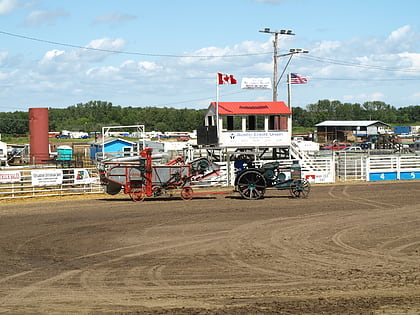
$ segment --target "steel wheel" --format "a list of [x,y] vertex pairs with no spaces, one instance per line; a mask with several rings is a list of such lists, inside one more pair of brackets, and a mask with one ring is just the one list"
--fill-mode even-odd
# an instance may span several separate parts
[[139,202],[144,201],[144,200],[146,196],[145,191],[141,188],[137,189],[135,189],[129,192],[129,195],[132,201],[137,202]]
[[193,197],[193,189],[191,187],[187,186],[186,186],[182,188],[181,193],[181,198],[184,200],[191,200]]
[[246,199],[258,199],[263,198],[267,185],[264,176],[259,172],[255,170],[248,170],[239,175],[237,182],[237,188],[242,197]]
[[310,184],[306,179],[302,179],[300,180],[293,180],[290,186],[290,193],[292,197],[297,198],[305,198],[309,195],[310,189]]

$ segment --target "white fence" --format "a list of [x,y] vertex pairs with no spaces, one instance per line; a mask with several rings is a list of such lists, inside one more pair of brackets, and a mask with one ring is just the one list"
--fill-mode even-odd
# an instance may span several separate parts
[[27,198],[34,197],[57,196],[81,194],[94,193],[99,193],[104,191],[100,185],[98,174],[96,169],[87,168],[65,169],[50,168],[30,169],[16,169],[8,168],[5,170],[0,170],[0,199]]
[[[317,159],[315,158],[310,160],[300,161],[302,169],[302,177],[307,179],[310,183],[333,183],[335,180],[335,175],[334,160],[331,158],[321,158]],[[220,169],[218,176],[212,176],[203,181],[194,183],[199,186],[234,186],[234,183],[236,175],[236,170],[233,162],[228,163],[226,162],[218,162]],[[267,163],[274,162],[274,160],[260,160],[254,162],[255,167],[260,167]],[[281,164],[287,167],[291,165],[293,161],[291,160],[282,160]],[[285,174],[286,178],[290,174]]]
[[354,154],[347,154],[338,156],[333,160],[335,161],[336,179],[338,181],[355,181],[366,180],[367,169],[366,166],[368,157],[364,155]]
[[369,157],[367,161],[367,175],[366,180],[369,181],[392,180],[407,180],[420,179],[420,156],[377,156],[373,157]]
[[374,156],[355,154],[340,154],[333,159],[335,159],[336,177],[338,181],[371,181],[394,180],[405,180],[420,179],[420,156],[414,155],[372,155]]
[[[314,158],[300,161],[302,169],[302,177],[313,183],[333,183],[337,181],[370,181],[393,180],[407,180],[420,179],[420,156],[398,156],[394,155],[374,156],[355,154],[345,154],[343,155],[332,155],[328,157]],[[8,168],[0,170],[0,200],[4,199],[70,195],[79,194],[104,193],[99,181],[97,168],[76,168],[62,169],[54,168],[16,169]],[[216,176],[210,176],[205,180],[194,183],[195,185],[211,187],[218,186],[233,186],[235,178],[234,162],[228,163],[219,163],[221,172]],[[271,161],[256,161],[256,167]],[[285,167],[293,162],[290,160],[284,160]]]

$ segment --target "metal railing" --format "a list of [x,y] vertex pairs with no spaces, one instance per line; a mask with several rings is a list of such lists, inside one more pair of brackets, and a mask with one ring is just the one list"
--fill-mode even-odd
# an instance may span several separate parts
[[20,169],[8,168],[5,170],[0,170],[0,199],[28,198],[52,196],[59,196],[81,194],[102,193],[103,190],[100,184],[98,172],[96,168],[78,168],[66,169],[46,168],[28,169]]

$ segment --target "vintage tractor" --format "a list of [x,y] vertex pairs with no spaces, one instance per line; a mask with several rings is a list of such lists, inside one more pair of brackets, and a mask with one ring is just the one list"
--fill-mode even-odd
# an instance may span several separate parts
[[[253,164],[248,161],[247,166],[245,167],[240,167],[235,179],[235,190],[239,192],[242,197],[250,200],[263,198],[267,188],[273,187],[279,190],[289,190],[292,197],[297,198],[305,198],[309,195],[310,189],[310,184],[306,179],[302,179],[301,174],[301,168],[298,161],[294,161],[290,166],[282,166],[279,162],[275,162],[263,164],[260,168],[253,167]],[[242,166],[243,162],[236,165]],[[286,176],[288,172],[290,176]]]
[[133,201],[142,201],[147,197],[155,197],[167,194],[171,196],[174,191],[180,189],[180,197],[185,200],[192,200],[194,194],[191,186],[191,182],[200,181],[207,177],[219,174],[219,166],[211,162],[204,158],[200,158],[186,164],[182,157],[178,157],[163,165],[154,165],[153,162],[152,148],[145,148],[138,157],[118,158],[108,161],[103,161],[100,170],[100,179],[105,191],[109,194],[113,195],[117,194],[123,189],[124,193],[130,196]]

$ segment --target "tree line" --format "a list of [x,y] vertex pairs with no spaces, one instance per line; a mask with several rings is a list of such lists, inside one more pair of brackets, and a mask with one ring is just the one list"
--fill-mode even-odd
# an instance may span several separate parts
[[300,107],[293,108],[293,126],[312,127],[316,124],[326,120],[377,120],[392,125],[418,125],[420,121],[420,106],[418,105],[396,108],[383,102],[378,101],[366,102],[362,104],[342,103],[338,101],[321,100],[316,103],[307,105],[306,109],[298,108]]
[[[129,107],[114,106],[111,102],[101,101],[91,101],[84,104],[73,105],[66,108],[49,108],[49,131],[59,131],[63,130],[93,132],[102,130],[102,126],[145,125],[146,131],[191,131],[204,124],[204,116],[207,109],[183,109],[151,107]],[[326,120],[378,120],[391,125],[420,125],[420,105],[397,108],[379,101],[367,102],[361,104],[343,103],[339,101],[321,100],[316,103],[307,105],[306,108],[293,107],[293,127],[314,128],[314,125]],[[0,112],[0,134],[12,135],[19,134],[25,134],[29,133],[28,112],[17,111],[13,112]]]

